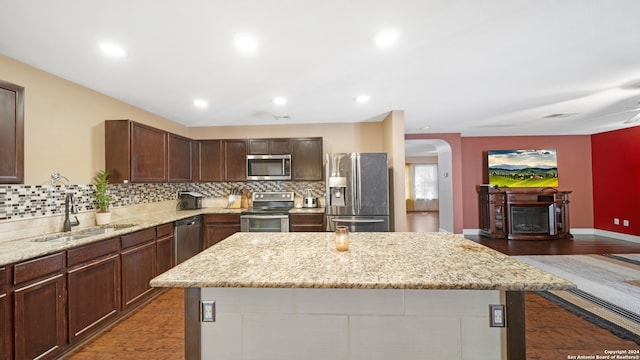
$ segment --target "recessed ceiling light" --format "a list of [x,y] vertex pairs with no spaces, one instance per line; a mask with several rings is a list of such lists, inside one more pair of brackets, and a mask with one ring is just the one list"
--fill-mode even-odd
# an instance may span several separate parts
[[280,97],[274,97],[273,100],[272,100],[275,105],[285,105],[287,102],[287,98],[279,96]]
[[362,94],[364,95],[358,95],[354,100],[358,103],[365,103],[369,101],[370,100],[370,96],[368,95]]
[[425,126],[419,127],[419,130],[427,130],[431,127],[427,125]]
[[208,105],[207,101],[206,101],[202,99],[196,99],[193,101],[193,105],[200,108],[206,108]]
[[375,38],[374,39],[376,43],[379,47],[388,47],[392,45],[397,41],[398,37],[398,32],[394,30],[383,30],[376,34]]
[[101,43],[100,45],[100,49],[105,53],[111,56],[116,57],[123,57],[127,54],[123,47],[113,43]]
[[257,48],[258,44],[256,38],[252,35],[244,33],[243,34],[239,34],[235,36],[235,40],[234,40],[236,47],[240,50],[244,52],[254,52]]

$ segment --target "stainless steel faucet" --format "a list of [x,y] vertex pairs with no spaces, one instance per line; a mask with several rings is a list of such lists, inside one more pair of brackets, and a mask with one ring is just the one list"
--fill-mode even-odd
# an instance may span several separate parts
[[74,215],[75,221],[73,222],[70,221],[70,212],[77,215],[77,210],[74,198],[72,193],[67,193],[65,199],[65,216],[63,228],[63,232],[70,232],[72,226],[78,226],[80,223],[76,215],[75,217]]

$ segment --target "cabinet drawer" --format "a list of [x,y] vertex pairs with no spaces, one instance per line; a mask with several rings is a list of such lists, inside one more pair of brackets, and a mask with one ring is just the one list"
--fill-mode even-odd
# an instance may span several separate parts
[[155,227],[143,230],[121,236],[122,248],[128,248],[148,241],[155,240],[156,231]]
[[67,257],[67,262],[69,267],[95,259],[111,253],[116,253],[119,249],[118,237],[110,239],[68,250]]
[[290,214],[290,225],[318,225],[322,226],[324,221],[324,214]]
[[65,267],[64,260],[64,253],[57,253],[40,258],[17,264],[14,267],[14,285],[39,278],[40,277],[53,273],[62,271]]
[[174,230],[174,226],[173,223],[168,223],[166,224],[160,225],[156,227],[156,237],[159,238],[173,235]]
[[208,215],[204,215],[204,222],[207,223],[240,223],[240,215],[238,214],[206,214]]

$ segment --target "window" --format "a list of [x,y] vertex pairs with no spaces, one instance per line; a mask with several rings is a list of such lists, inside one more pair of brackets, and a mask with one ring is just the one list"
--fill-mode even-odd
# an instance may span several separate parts
[[438,199],[438,169],[436,164],[411,164],[411,170],[413,197],[415,199],[422,199],[431,200]]

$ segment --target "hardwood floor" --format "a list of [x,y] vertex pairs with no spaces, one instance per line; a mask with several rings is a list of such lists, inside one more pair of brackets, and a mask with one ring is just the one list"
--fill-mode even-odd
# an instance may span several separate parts
[[423,212],[407,212],[407,225],[408,231],[413,232],[435,232],[439,231],[439,212],[435,211]]
[[[138,359],[143,358],[166,359],[180,359],[184,358],[183,317],[183,291],[179,289],[172,289],[159,296],[136,313],[92,341],[67,358],[74,360],[97,359]],[[640,349],[638,344],[618,337],[606,330],[598,327],[529,291],[526,296],[526,325],[527,359],[538,360],[566,359],[571,355],[584,355],[588,356],[603,355],[604,350]],[[472,240],[510,255],[555,254],[633,253],[640,253],[640,244],[593,236],[580,236],[572,240],[559,240],[552,242],[492,240],[476,237]]]

